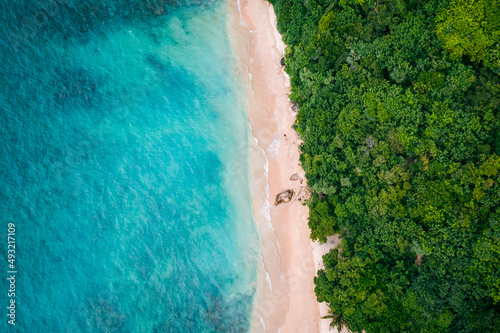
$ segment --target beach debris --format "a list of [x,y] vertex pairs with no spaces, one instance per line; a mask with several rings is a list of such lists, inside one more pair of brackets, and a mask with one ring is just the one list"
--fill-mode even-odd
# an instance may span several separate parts
[[290,201],[291,201],[292,197],[293,197],[294,191],[289,189],[280,193],[276,196],[275,203],[276,206],[282,203],[286,203]]
[[299,174],[297,173],[295,173],[290,176],[290,180],[295,181],[299,179]]
[[280,61],[280,65],[283,66],[285,66],[285,59],[283,56]]

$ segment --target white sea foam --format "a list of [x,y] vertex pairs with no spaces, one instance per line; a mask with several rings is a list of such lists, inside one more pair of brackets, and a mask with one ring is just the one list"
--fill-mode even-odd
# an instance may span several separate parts
[[271,221],[270,210],[269,204],[270,203],[266,202],[261,209],[261,215],[263,215],[266,219],[268,222],[268,227],[272,229],[274,228],[270,222]]
[[273,136],[273,140],[271,144],[267,147],[267,150],[270,156],[274,157],[272,158],[277,158],[278,156],[280,145],[280,134],[278,130],[277,132],[275,132]]
[[[269,200],[269,178],[268,174],[269,168],[269,163],[268,159],[266,155],[264,154],[264,156],[266,156],[266,162],[264,168],[264,173],[266,181],[265,192],[266,199],[261,209],[261,214],[266,218],[267,222],[269,228],[274,231],[274,228],[271,221],[271,216]],[[264,153],[264,149],[262,152]]]
[[266,325],[265,325],[263,317],[261,315],[261,322],[263,326],[264,330],[265,333],[266,331]]
[[[253,136],[254,139],[262,153],[265,159],[264,171],[265,183],[265,195],[266,199],[260,211],[261,215],[265,217],[269,228],[274,231],[274,228],[271,222],[271,217],[269,199],[269,174],[268,176],[269,168],[269,161],[267,156],[264,150],[258,145],[259,141],[257,137]],[[252,127],[250,123],[247,124],[250,128],[252,131]]]
[[247,26],[243,18],[241,11],[241,7],[240,0],[238,0],[237,3],[237,8],[239,13],[240,19],[240,25],[244,27],[248,27]]
[[269,274],[266,270],[266,281],[268,282],[270,290],[272,291],[273,288],[272,285],[271,279]]

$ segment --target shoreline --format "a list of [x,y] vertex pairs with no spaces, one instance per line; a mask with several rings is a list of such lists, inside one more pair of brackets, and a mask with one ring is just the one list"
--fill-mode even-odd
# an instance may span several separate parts
[[[230,0],[228,4],[228,32],[238,65],[237,70],[242,79],[247,99],[247,115],[253,138],[249,140],[249,160],[253,210],[260,238],[261,254],[256,283],[256,295],[251,321],[251,332],[328,332],[329,321],[320,319],[327,307],[322,303],[322,311],[314,293],[313,278],[321,264],[321,256],[331,248],[330,242],[323,245],[311,242],[307,221],[310,210],[297,199],[307,194],[304,173],[299,164],[299,137],[292,128],[296,115],[289,100],[290,84],[288,76],[279,64],[286,48],[276,27],[276,19],[272,5],[264,0]],[[288,189],[294,190],[295,194],[290,202],[274,206],[274,199],[277,194]],[[294,174],[298,174],[300,178],[294,181],[289,178]]]

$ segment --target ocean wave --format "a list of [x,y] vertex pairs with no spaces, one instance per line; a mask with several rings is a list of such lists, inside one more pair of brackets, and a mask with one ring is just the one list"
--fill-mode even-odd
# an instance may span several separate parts
[[261,315],[261,322],[263,326],[264,330],[265,333],[266,331],[266,325],[265,325],[263,317]]
[[272,291],[273,289],[271,279],[269,274],[266,270],[266,281],[268,282],[270,290]]
[[240,25],[244,27],[248,27],[247,26],[244,20],[242,15],[241,8],[240,0],[238,0],[237,3],[237,7],[240,18]]

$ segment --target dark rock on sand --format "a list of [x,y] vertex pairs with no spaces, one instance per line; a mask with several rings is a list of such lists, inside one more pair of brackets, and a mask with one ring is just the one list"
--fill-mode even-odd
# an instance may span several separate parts
[[293,190],[287,190],[282,192],[277,195],[275,201],[275,205],[280,205],[278,204],[289,202],[292,198],[294,193]]

